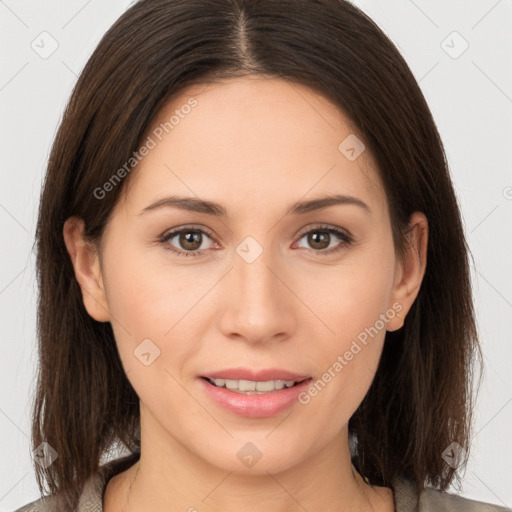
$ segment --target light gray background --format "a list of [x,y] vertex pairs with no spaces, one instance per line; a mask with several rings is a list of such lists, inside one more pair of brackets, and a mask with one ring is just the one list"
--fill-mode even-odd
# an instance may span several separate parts
[[[475,263],[473,274],[478,321],[486,367],[475,416],[475,437],[461,495],[512,507],[512,339],[512,277],[510,269],[512,252],[512,0],[435,1],[419,0],[359,0],[356,4],[369,14],[399,48],[423,90],[443,139],[463,214],[468,239]],[[126,0],[101,0],[44,1],[0,0],[0,125],[1,155],[0,219],[2,243],[0,273],[1,376],[0,399],[0,512],[12,510],[39,497],[31,463],[29,419],[37,360],[35,348],[35,308],[36,294],[33,247],[39,193],[50,147],[64,107],[78,74],[103,34],[131,3]],[[40,52],[51,49],[50,36],[40,35],[45,30],[59,45],[53,54],[44,59],[30,47],[38,45]],[[464,48],[464,39],[470,46],[458,56]]]

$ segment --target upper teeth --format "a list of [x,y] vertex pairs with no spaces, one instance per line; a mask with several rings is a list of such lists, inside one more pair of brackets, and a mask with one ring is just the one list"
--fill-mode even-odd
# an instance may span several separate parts
[[229,379],[212,379],[215,385],[219,387],[225,387],[230,390],[245,392],[245,391],[268,392],[275,390],[292,387],[295,383],[295,381],[272,380],[268,381],[231,380]]

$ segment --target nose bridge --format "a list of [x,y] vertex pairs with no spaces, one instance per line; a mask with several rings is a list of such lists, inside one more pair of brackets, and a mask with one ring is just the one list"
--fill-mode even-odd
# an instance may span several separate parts
[[255,306],[264,305],[275,299],[277,294],[282,292],[278,289],[276,276],[270,271],[269,267],[272,268],[272,263],[267,256],[262,254],[254,261],[249,263],[242,259],[235,264],[236,280],[238,284],[240,297],[249,304],[251,303]]
[[263,341],[279,334],[290,334],[292,313],[288,307],[290,298],[284,296],[288,291],[275,274],[279,273],[274,269],[279,267],[273,257],[270,249],[265,249],[254,239],[247,237],[236,249],[233,267],[227,284],[229,288],[229,298],[226,303],[227,308],[224,313],[222,326],[226,335],[232,335],[237,334],[251,341]]

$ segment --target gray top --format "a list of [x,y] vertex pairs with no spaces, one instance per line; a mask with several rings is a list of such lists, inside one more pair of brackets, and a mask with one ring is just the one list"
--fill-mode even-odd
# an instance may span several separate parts
[[[396,512],[512,512],[512,509],[473,500],[428,487],[421,492],[419,503],[419,510],[416,506],[416,492],[412,482],[399,478],[392,487],[394,492]],[[121,459],[116,459],[101,466],[86,482],[79,501],[77,512],[103,512],[103,497],[106,486],[110,478],[126,469],[134,462],[133,457],[125,457]],[[31,502],[14,512],[57,512],[53,506],[51,494]]]

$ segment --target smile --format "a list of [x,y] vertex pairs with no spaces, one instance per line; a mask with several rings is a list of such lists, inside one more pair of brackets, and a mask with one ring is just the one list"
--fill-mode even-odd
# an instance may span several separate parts
[[298,381],[288,380],[287,381],[281,380],[256,381],[246,380],[239,380],[223,379],[219,378],[211,379],[206,379],[216,387],[230,390],[235,392],[249,395],[256,394],[264,394],[292,387],[299,383]]
[[313,378],[306,378],[300,381],[279,379],[262,381],[241,379],[240,380],[209,377],[204,376],[198,379],[202,392],[206,394],[212,402],[226,411],[236,415],[251,418],[269,418],[286,410],[298,402],[298,397],[310,384]]

